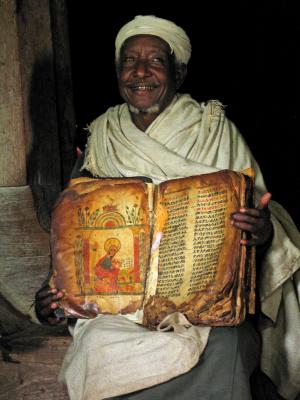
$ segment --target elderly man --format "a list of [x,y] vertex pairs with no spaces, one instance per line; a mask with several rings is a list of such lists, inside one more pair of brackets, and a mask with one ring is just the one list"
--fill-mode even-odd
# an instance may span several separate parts
[[[125,103],[109,109],[89,126],[90,135],[86,151],[74,168],[73,177],[87,174],[96,177],[123,177],[142,176],[150,178],[155,182],[216,171],[222,169],[242,170],[252,166],[256,174],[256,208],[238,210],[233,214],[231,223],[238,229],[249,231],[251,238],[242,241],[241,245],[256,246],[262,260],[260,293],[263,311],[269,318],[264,332],[272,344],[278,347],[277,352],[264,341],[262,366],[278,384],[282,394],[292,399],[300,385],[292,371],[281,373],[269,362],[272,355],[277,354],[278,360],[293,355],[293,366],[300,365],[298,349],[284,343],[284,317],[290,318],[285,308],[291,304],[296,313],[288,333],[293,340],[297,338],[294,327],[300,322],[299,311],[295,305],[296,297],[292,279],[300,264],[300,236],[286,212],[278,204],[269,201],[271,196],[266,190],[259,167],[235,126],[225,116],[222,105],[216,100],[201,105],[189,96],[177,92],[186,75],[186,69],[191,53],[190,41],[185,32],[172,22],[152,16],[138,16],[120,29],[116,39],[116,65],[120,93]],[[65,358],[60,377],[67,385],[71,399],[101,399],[119,395],[125,399],[251,399],[249,384],[250,374],[259,362],[260,342],[258,334],[247,320],[241,327],[199,328],[193,327],[177,332],[151,332],[123,317],[101,315],[92,320],[78,320],[72,331],[74,340]],[[54,313],[63,294],[59,290],[44,288],[37,295],[37,313],[41,321],[56,324],[59,320]],[[276,321],[277,327],[271,324]]]

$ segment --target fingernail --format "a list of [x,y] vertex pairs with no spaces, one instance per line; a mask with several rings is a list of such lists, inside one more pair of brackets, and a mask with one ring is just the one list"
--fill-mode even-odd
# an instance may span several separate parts
[[51,305],[51,309],[56,309],[58,306],[58,304],[56,303],[52,303]]

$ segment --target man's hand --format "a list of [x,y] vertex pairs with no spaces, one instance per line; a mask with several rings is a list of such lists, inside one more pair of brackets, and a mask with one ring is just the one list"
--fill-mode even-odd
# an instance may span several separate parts
[[48,285],[39,290],[36,295],[35,300],[35,308],[36,314],[38,318],[42,323],[46,323],[50,325],[55,325],[61,322],[63,320],[55,315],[55,310],[59,308],[58,300],[59,300],[64,296],[63,292],[56,289],[51,289]]
[[273,226],[270,217],[270,212],[268,207],[271,197],[271,193],[267,192],[261,198],[257,207],[255,208],[242,208],[237,212],[232,214],[231,220],[231,224],[237,228],[245,231],[251,234],[251,239],[242,239],[241,244],[249,246],[259,245],[263,245],[272,237],[273,231]]

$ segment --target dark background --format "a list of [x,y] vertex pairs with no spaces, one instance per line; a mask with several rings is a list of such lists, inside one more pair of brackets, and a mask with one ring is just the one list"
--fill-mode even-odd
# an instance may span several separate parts
[[114,41],[119,29],[136,15],[150,14],[172,20],[186,31],[192,43],[192,55],[188,68],[188,76],[180,92],[189,93],[199,101],[218,99],[226,106],[227,116],[235,122],[248,143],[263,172],[268,189],[273,194],[273,198],[287,209],[300,228],[300,207],[298,206],[300,193],[299,163],[300,155],[299,108],[297,102],[297,79],[299,75],[297,61],[300,32],[295,4],[287,1],[260,2],[234,1],[189,2],[178,0],[176,5],[169,3],[121,3],[111,2],[112,11],[104,10],[103,2],[99,0],[67,0],[73,80],[77,126],[77,145],[83,149],[86,139],[85,126],[109,107],[121,102],[118,92],[114,63]]

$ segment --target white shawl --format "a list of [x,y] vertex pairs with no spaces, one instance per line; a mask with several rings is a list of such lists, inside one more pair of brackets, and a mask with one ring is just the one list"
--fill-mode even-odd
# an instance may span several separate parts
[[[240,171],[251,166],[255,169],[256,202],[266,190],[263,178],[258,165],[244,140],[233,123],[226,118],[222,105],[214,99],[206,104],[199,104],[188,95],[177,95],[172,102],[153,122],[144,133],[138,129],[132,121],[126,104],[111,108],[89,126],[90,134],[85,161],[83,167],[97,177],[146,176],[152,178],[155,183],[170,179],[211,172],[222,169],[228,169]],[[271,246],[266,255],[262,266],[260,296],[263,311],[270,319],[268,326],[262,325],[263,347],[261,365],[263,370],[276,384],[280,394],[289,399],[293,399],[300,390],[300,320],[299,303],[300,293],[299,280],[293,278],[300,265],[300,235],[288,214],[279,204],[271,201],[270,207],[274,229],[274,238]],[[283,317],[288,317],[287,312],[294,317],[287,320]],[[274,356],[277,361],[271,360]]]
[[90,134],[85,161],[83,167],[88,170],[95,176],[101,177],[106,176],[116,177],[127,176],[148,176],[157,183],[169,179],[183,177],[212,172],[222,169],[228,169],[241,170],[252,165],[256,173],[256,185],[260,192],[266,191],[261,173],[245,142],[235,127],[225,116],[222,105],[217,101],[210,101],[207,105],[198,103],[188,95],[177,95],[172,102],[153,122],[144,133],[138,129],[132,121],[126,104],[119,105],[108,109],[106,113],[97,118],[89,127]]

